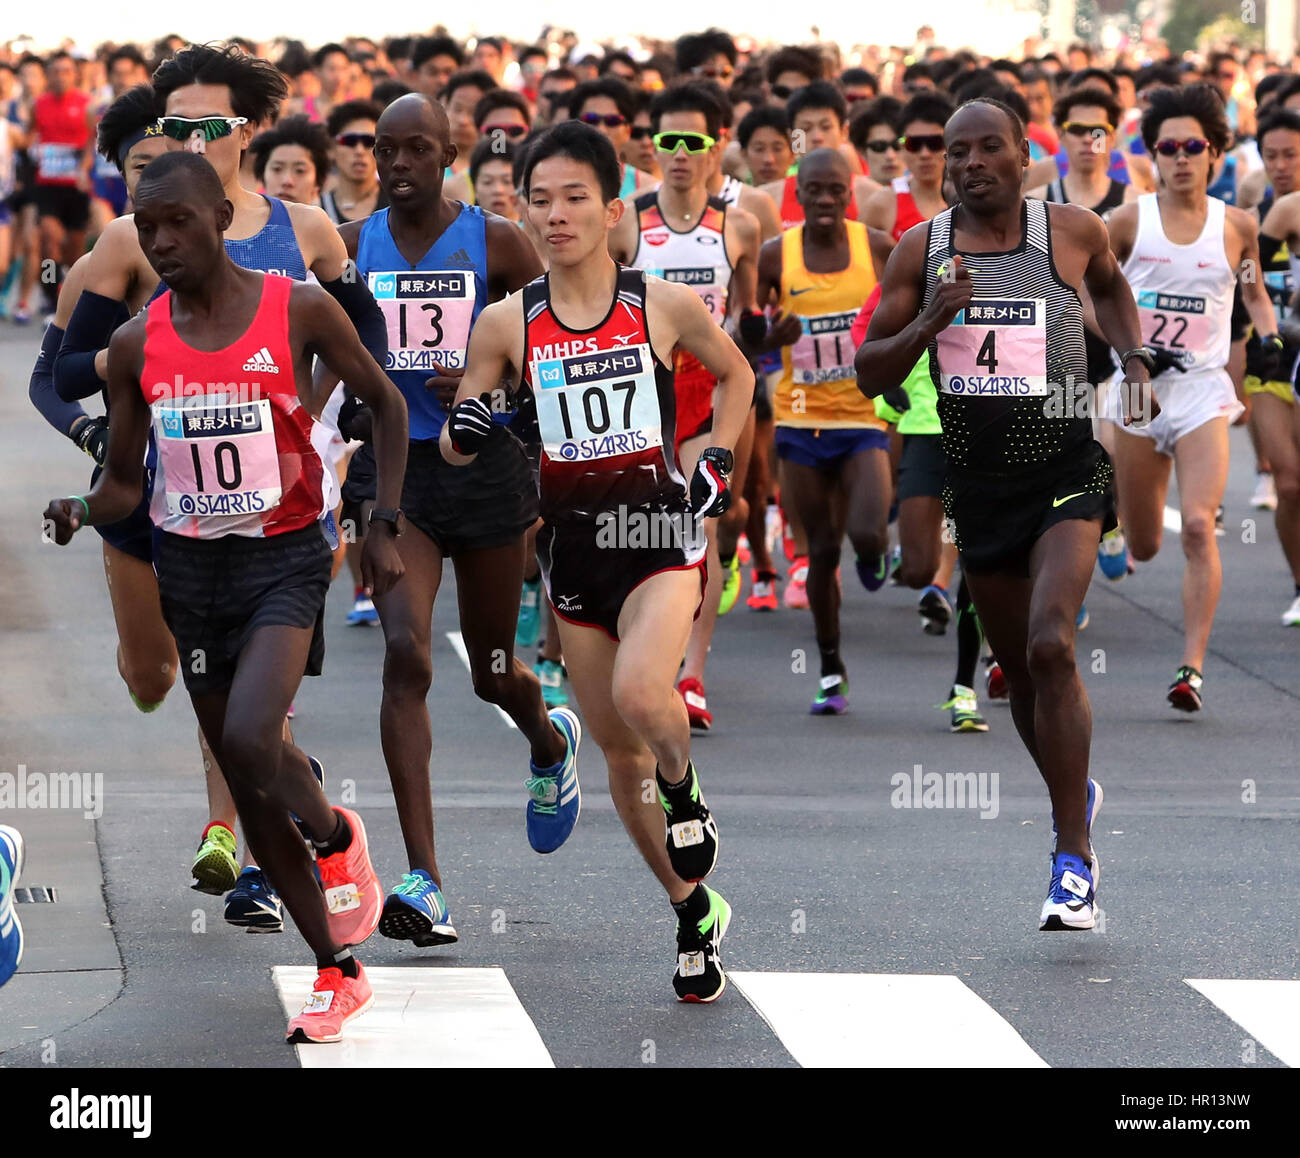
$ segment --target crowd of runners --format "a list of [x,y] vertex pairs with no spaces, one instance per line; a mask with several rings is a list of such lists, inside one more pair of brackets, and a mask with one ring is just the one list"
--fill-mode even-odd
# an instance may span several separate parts
[[[691,732],[741,721],[705,692],[717,617],[779,614],[820,657],[810,702],[770,707],[827,717],[849,711],[849,661],[863,642],[840,638],[843,582],[912,588],[923,631],[956,638],[955,674],[934,673],[953,734],[988,732],[979,699],[1009,699],[1013,723],[1049,790],[1055,838],[1042,930],[1092,929],[1099,867],[1090,834],[1103,791],[1089,773],[1091,714],[1074,655],[1092,573],[1133,582],[1161,546],[1171,469],[1177,471],[1185,639],[1150,709],[1202,710],[1232,424],[1248,423],[1257,479],[1252,505],[1272,510],[1294,588],[1278,585],[1281,626],[1300,626],[1300,433],[1293,382],[1300,331],[1290,323],[1300,239],[1300,79],[1260,54],[1229,50],[1191,61],[1102,56],[1082,45],[1012,61],[941,49],[923,35],[914,51],[753,45],[714,28],[647,51],[596,50],[563,36],[535,46],[433,35],[322,46],[160,43],[0,61],[0,307],[13,325],[46,321],[29,397],[51,426],[94,460],[88,484],[44,510],[46,538],[63,545],[85,525],[97,531],[118,635],[117,665],[134,708],[152,713],[180,675],[192,702],[209,812],[191,868],[194,889],[224,898],[225,920],[254,932],[282,932],[287,909],[320,971],[289,1041],[333,1041],[373,1000],[355,948],[374,932],[424,948],[458,940],[433,840],[432,620],[446,559],[451,562],[474,693],[507,713],[526,742],[526,837],[539,854],[564,845],[581,812],[577,757],[584,735],[602,751],[617,814],[678,916],[673,988],[682,1001],[713,1002],[727,985],[719,951],[732,909],[705,881],[718,859],[719,831],[691,757]],[[324,763],[295,746],[290,720],[301,677],[322,674],[327,589],[341,572],[352,586],[345,626],[382,630],[380,737],[410,868],[385,891],[372,866],[361,816],[329,803]],[[23,936],[11,903],[24,852],[18,830],[0,825],[0,984],[18,967]]]

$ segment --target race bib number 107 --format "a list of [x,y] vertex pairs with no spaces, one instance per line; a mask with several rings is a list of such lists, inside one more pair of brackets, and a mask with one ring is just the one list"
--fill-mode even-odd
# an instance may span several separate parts
[[547,458],[563,461],[590,461],[630,454],[663,445],[654,363],[649,346],[642,344],[564,358],[535,361],[531,368],[539,429]]
[[971,302],[937,338],[940,390],[953,395],[1009,397],[1043,396],[1048,392],[1046,358],[1045,299],[1002,299],[980,298]]

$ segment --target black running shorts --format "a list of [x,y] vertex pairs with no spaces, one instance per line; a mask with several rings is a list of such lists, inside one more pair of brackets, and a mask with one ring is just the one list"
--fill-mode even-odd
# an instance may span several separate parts
[[898,501],[919,497],[941,497],[948,466],[940,434],[904,434],[897,488]]
[[206,694],[227,690],[233,681],[241,652],[257,629],[274,625],[314,629],[305,675],[320,675],[324,656],[324,610],[334,558],[318,522],[308,527],[268,538],[255,538],[233,535],[207,540],[167,534],[159,535],[155,564],[164,619],[176,640],[181,673],[190,694]]
[[1037,540],[1057,523],[1070,519],[1098,520],[1103,534],[1117,526],[1113,494],[1113,468],[1105,449],[1094,440],[1089,447],[1063,461],[1051,461],[1030,472],[1014,476],[987,476],[950,468],[942,495],[946,514],[951,523],[963,568],[975,573],[1000,572],[1028,576],[1029,555]]

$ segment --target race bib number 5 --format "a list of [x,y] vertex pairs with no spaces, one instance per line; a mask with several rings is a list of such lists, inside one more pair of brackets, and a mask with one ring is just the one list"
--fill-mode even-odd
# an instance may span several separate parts
[[1137,299],[1141,329],[1145,345],[1167,349],[1186,367],[1194,365],[1198,351],[1209,349],[1211,343],[1210,320],[1206,312],[1206,299],[1202,296],[1173,294],[1147,290],[1138,292]]
[[533,362],[531,369],[539,428],[546,456],[554,461],[591,461],[634,453],[663,445],[660,413],[652,355],[649,346],[644,344],[565,358]]
[[464,370],[466,365],[466,351],[476,298],[475,281],[472,273],[462,271],[372,272],[368,275],[369,287],[385,317],[389,349],[385,364],[385,370],[411,370],[431,372],[435,361],[447,369]]
[[184,407],[170,407],[160,402],[154,404],[154,428],[165,485],[168,514],[201,517],[246,516],[271,510],[279,504],[282,492],[279,462],[270,401],[234,402],[212,397],[188,400]]
[[1011,397],[1044,396],[1048,392],[1046,362],[1045,299],[980,299],[974,299],[937,338],[940,390],[951,395]]
[[791,350],[792,379],[795,385],[814,385],[856,377],[853,365],[856,349],[850,337],[850,330],[856,317],[856,310],[841,313],[800,318],[802,333]]

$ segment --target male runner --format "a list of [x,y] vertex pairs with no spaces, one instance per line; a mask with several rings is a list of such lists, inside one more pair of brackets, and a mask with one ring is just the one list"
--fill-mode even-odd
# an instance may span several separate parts
[[764,185],[782,182],[794,161],[794,155],[790,146],[789,122],[783,108],[772,106],[757,106],[744,116],[737,127],[736,138],[752,178],[753,186],[760,190]]
[[327,130],[333,142],[330,182],[320,197],[320,205],[335,224],[362,219],[385,204],[379,186],[373,152],[376,122],[382,110],[377,102],[366,100],[350,100],[332,108],[327,121]]
[[1110,463],[1092,434],[1090,418],[1071,407],[1063,417],[1051,417],[1050,394],[1087,381],[1079,287],[1086,284],[1100,325],[1140,387],[1125,394],[1130,410],[1145,403],[1146,365],[1135,354],[1141,334],[1132,295],[1107,244],[1105,226],[1088,210],[1023,198],[1021,177],[1030,160],[1019,117],[1002,104],[979,98],[962,107],[945,125],[946,164],[958,201],[923,228],[907,232],[885,268],[882,297],[856,361],[860,381],[874,394],[899,385],[928,348],[936,388],[949,471],[944,500],[979,617],[1008,682],[1016,728],[1049,787],[1057,833],[1049,893],[1039,920],[1043,930],[1093,928],[1096,870],[1089,828],[1102,794],[1087,774],[1092,716],[1074,658],[1075,619],[1087,586],[1101,530],[1111,520]]
[[[618,156],[607,138],[584,124],[563,123],[530,147],[523,182],[530,219],[543,241],[549,274],[481,314],[471,341],[469,367],[440,443],[449,462],[467,462],[490,439],[491,414],[481,400],[512,365],[535,400],[541,455],[540,492],[544,526],[537,539],[547,590],[558,615],[566,663],[588,727],[607,758],[611,795],[625,827],[667,894],[678,917],[675,990],[681,1001],[714,1001],[726,986],[718,950],[732,913],[722,896],[698,883],[717,863],[718,836],[689,756],[690,722],[672,683],[704,589],[698,519],[717,515],[726,505],[731,451],[752,401],[753,377],[746,360],[688,284],[667,282],[611,261],[607,236],[624,214]],[[694,463],[689,489],[673,451],[675,410],[671,354],[679,345],[701,361],[720,383],[713,444]],[[659,789],[658,807],[645,788],[653,774]]]
[[880,186],[889,186],[897,178],[905,175],[902,147],[899,142],[898,117],[902,110],[902,104],[894,97],[881,97],[857,106],[851,114],[848,129],[851,143],[866,167],[867,174]]
[[[406,417],[400,396],[365,351],[337,304],[317,288],[239,268],[221,243],[234,211],[216,171],[200,157],[181,151],[153,160],[137,185],[134,222],[147,258],[169,290],[116,332],[110,346],[109,386],[113,423],[105,472],[88,496],[52,500],[44,514],[56,542],[65,545],[80,526],[115,521],[131,513],[140,495],[146,444],[152,435],[159,451],[150,515],[161,533],[156,559],[163,612],[184,655],[202,654],[204,665],[185,664],[183,677],[205,734],[225,773],[247,837],[316,957],[319,971],[312,998],[289,1026],[289,1041],[331,1041],[373,1001],[369,983],[348,946],[364,942],[380,919],[379,883],[368,858],[364,827],[355,811],[331,809],[303,753],[282,738],[283,719],[304,672],[319,675],[323,658],[323,610],[332,560],[319,523],[328,506],[324,467],[311,441],[311,362],[314,355],[345,376],[371,410],[380,463],[380,496],[393,506],[405,463]],[[373,590],[383,594],[403,575],[393,529],[368,536],[364,567]],[[319,885],[294,817],[316,850]]]
[[[443,197],[443,175],[456,156],[442,106],[417,93],[391,103],[378,120],[375,151],[379,178],[390,207],[340,229],[350,257],[382,306],[389,330],[388,374],[409,407],[411,439],[401,504],[404,529],[397,546],[407,574],[403,583],[376,603],[386,639],[380,731],[410,868],[386,900],[380,933],[425,947],[457,941],[436,861],[430,771],[432,732],[426,701],[432,679],[432,616],[446,557],[455,566],[461,626],[477,696],[506,710],[531,745],[526,824],[530,844],[541,853],[563,845],[577,820],[580,802],[575,763],[581,725],[566,707],[548,714],[538,682],[526,663],[514,657],[514,635],[524,571],[524,535],[537,518],[536,493],[525,451],[499,421],[471,470],[452,469],[436,444],[462,372],[472,324],[487,303],[520,289],[540,274],[542,266],[525,234],[512,223]],[[368,446],[357,452],[346,493],[353,503],[375,497],[350,481],[367,479],[373,458]]]
[[[241,155],[251,141],[253,124],[269,118],[286,95],[285,81],[269,62],[245,54],[237,46],[190,45],[159,65],[153,86],[167,113],[158,122],[172,149],[200,150],[219,175],[235,213],[224,240],[232,259],[239,265],[302,279],[309,269],[342,306],[372,356],[385,357],[386,337],[383,319],[363,282],[347,274],[347,252],[338,234],[320,208],[281,202],[246,190],[239,183]],[[132,219],[124,216],[109,224],[89,258],[83,291],[72,314],[54,366],[55,383],[62,395],[66,378],[72,398],[87,394],[81,369],[87,355],[93,356],[94,374],[106,378],[107,345],[124,304],[133,312],[149,301],[161,282],[145,256]],[[220,769],[205,757],[210,822],[201,839],[194,866],[200,889],[218,895],[232,888],[238,872],[233,831],[235,809]]]
[[[631,91],[623,81],[611,76],[586,82],[575,87],[568,97],[569,116],[599,130],[607,136],[620,154],[627,148],[631,138],[632,124],[636,111],[636,102]],[[619,197],[626,199],[654,186],[655,182],[651,176],[629,163],[623,163]]]
[[751,348],[756,353],[781,350],[782,374],[773,399],[776,450],[783,462],[783,502],[795,510],[809,541],[809,574],[806,582],[820,658],[820,682],[810,713],[829,716],[847,711],[847,673],[840,652],[838,567],[846,532],[856,552],[858,577],[869,591],[879,590],[887,576],[888,516],[892,490],[888,435],[872,404],[856,387],[849,327],[875,285],[893,244],[886,235],[845,219],[853,174],[838,150],[817,149],[803,158],[798,171],[798,192],[806,223],[763,245],[758,264],[758,303],[775,302],[776,310],[765,341]]
[[948,205],[943,196],[944,166],[944,128],[952,112],[952,104],[941,95],[922,93],[910,99],[899,115],[903,135],[899,139],[908,172],[872,195],[865,205],[863,219],[870,226],[888,233],[897,241],[913,225],[931,219]]
[[[708,193],[707,185],[719,153],[722,111],[714,95],[696,84],[685,84],[659,93],[651,107],[656,146],[663,158],[664,183],[659,190],[637,196],[609,234],[611,257],[669,281],[688,285],[699,295],[719,326],[753,308],[760,231],[756,219],[736,206],[728,207]],[[718,441],[712,430],[718,380],[701,361],[686,351],[673,358],[676,396],[675,448],[682,470],[692,469],[701,452]],[[717,553],[717,524],[708,522],[705,529],[709,540],[706,597],[701,613],[693,627],[678,687],[688,707],[692,727],[707,731],[712,723],[702,679],[722,594],[723,576]]]
[[[1242,270],[1260,270],[1258,227],[1252,215],[1207,194],[1214,161],[1232,140],[1221,99],[1210,85],[1156,90],[1142,119],[1143,140],[1158,169],[1160,191],[1114,210],[1109,221],[1110,245],[1134,292],[1146,344],[1177,359],[1177,369],[1164,370],[1153,382],[1161,413],[1142,430],[1117,430],[1115,465],[1120,516],[1134,559],[1152,559],[1161,545],[1165,499],[1172,465],[1177,468],[1185,566],[1183,581],[1184,644],[1182,660],[1167,693],[1170,706],[1188,713],[1202,708],[1203,665],[1222,580],[1214,517],[1225,491],[1229,456],[1228,425],[1243,411],[1227,372],[1234,284]],[[1275,369],[1282,346],[1273,309],[1262,277],[1241,277],[1242,298],[1257,332],[1272,349],[1256,361],[1256,371]],[[1113,389],[1102,414],[1118,427],[1123,421],[1122,401]]]

